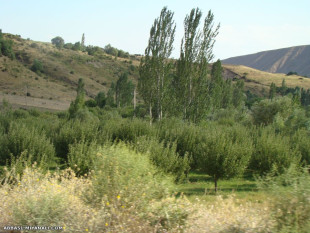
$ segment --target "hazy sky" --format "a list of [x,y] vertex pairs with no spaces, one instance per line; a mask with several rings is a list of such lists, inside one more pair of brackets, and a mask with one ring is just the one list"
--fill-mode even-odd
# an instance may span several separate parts
[[215,57],[220,59],[262,51],[292,46],[310,44],[310,0],[178,0],[156,0],[152,1],[148,0],[60,0],[0,0],[0,28],[5,32],[20,35],[24,38],[31,38],[32,40],[49,42],[54,36],[62,36],[66,42],[76,42],[81,40],[81,35],[85,33],[86,44],[104,46],[109,43],[113,46],[135,54],[143,54],[147,43],[151,26],[160,13],[161,9],[165,6],[174,12],[174,17],[177,27],[173,57],[178,57],[180,44],[183,34],[183,20],[192,8],[200,7],[205,17],[209,9],[214,13],[216,23],[221,23],[220,33],[217,38],[214,50]]

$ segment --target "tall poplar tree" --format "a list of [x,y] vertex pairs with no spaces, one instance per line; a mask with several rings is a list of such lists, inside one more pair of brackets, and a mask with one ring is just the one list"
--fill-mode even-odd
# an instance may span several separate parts
[[75,100],[71,102],[69,109],[69,112],[70,118],[73,118],[77,112],[85,106],[85,92],[84,88],[85,84],[82,78],[81,77],[78,81],[78,86],[76,92],[77,90],[77,95]]
[[81,41],[81,50],[84,51],[85,47],[85,34],[83,33]]
[[166,90],[169,82],[168,77],[171,72],[172,66],[168,59],[170,56],[173,49],[173,45],[176,25],[173,20],[173,12],[169,11],[166,6],[162,10],[159,18],[155,19],[154,23],[150,31],[150,36],[147,47],[145,51],[145,57],[141,60],[139,72],[140,76],[138,86],[139,93],[149,107],[151,122],[153,117],[153,108],[155,107],[156,116],[160,121],[163,116],[163,109]]
[[210,86],[207,78],[208,74],[208,63],[212,60],[214,56],[212,51],[219,28],[219,24],[215,29],[213,24],[214,16],[210,10],[204,21],[204,25],[202,31],[199,27],[200,21],[203,13],[197,8],[191,10],[190,14],[185,17],[184,24],[184,36],[182,40],[180,57],[178,61],[176,78],[175,82],[177,95],[176,96],[179,101],[179,106],[184,119],[190,120],[196,122],[204,117],[210,105],[209,98],[209,90]]

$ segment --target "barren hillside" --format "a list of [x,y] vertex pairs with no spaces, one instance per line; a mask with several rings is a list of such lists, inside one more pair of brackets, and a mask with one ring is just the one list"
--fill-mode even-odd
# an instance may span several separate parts
[[235,57],[230,58],[223,60],[223,64],[242,65],[269,72],[274,73],[283,73],[296,72],[300,75],[310,77],[310,45],[303,46],[299,46],[293,47],[274,50],[266,51],[253,54]]

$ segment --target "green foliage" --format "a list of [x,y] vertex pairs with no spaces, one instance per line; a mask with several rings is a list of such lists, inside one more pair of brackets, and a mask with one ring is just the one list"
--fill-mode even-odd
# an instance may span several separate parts
[[154,165],[160,170],[166,173],[174,176],[176,182],[180,182],[185,181],[187,177],[186,177],[189,172],[190,168],[189,162],[189,158],[186,153],[185,156],[181,157],[179,155],[176,151],[177,147],[177,143],[169,143],[159,142],[154,138],[150,138],[143,136],[138,138],[134,145],[136,150],[142,153],[149,154],[151,160]]
[[90,192],[89,199],[94,203],[99,203],[103,201],[112,203],[120,201],[125,205],[138,197],[143,199],[139,204],[138,208],[144,208],[151,199],[158,199],[164,196],[168,187],[172,185],[170,180],[161,176],[156,169],[150,162],[147,155],[139,154],[129,149],[123,144],[118,144],[120,145],[106,146],[97,152],[94,167],[94,174],[92,177],[93,184]]
[[308,130],[302,129],[298,129],[291,137],[291,143],[292,147],[297,149],[300,153],[301,154],[301,158],[302,164],[310,165],[310,143],[309,138],[310,134]]
[[[210,92],[209,94],[210,84],[207,77],[208,73],[208,63],[212,60],[213,56],[212,50],[219,28],[219,24],[214,30],[214,16],[210,10],[204,21],[204,25],[202,30],[199,29],[200,20],[202,16],[202,12],[198,9],[192,9],[189,15],[187,15],[184,21],[184,30],[185,30],[181,45],[181,53],[177,65],[176,75],[174,81],[174,85],[176,92],[177,105],[184,119],[189,120],[194,122],[198,122],[204,118],[210,108]],[[217,74],[221,75],[221,70],[218,68]],[[215,79],[221,81],[219,77]]]
[[0,145],[1,150],[0,151],[1,165],[4,165],[6,161],[10,158],[11,153],[16,159],[23,153],[28,156],[32,155],[31,162],[37,161],[38,162],[43,162],[48,165],[54,165],[55,159],[55,150],[52,143],[50,141],[45,135],[44,131],[40,131],[35,128],[31,127],[27,127],[24,123],[18,122],[11,122],[10,126],[7,134],[2,135],[0,142],[1,146]]
[[122,50],[118,50],[118,52],[117,56],[120,57],[125,58],[129,58],[129,53]]
[[115,90],[116,101],[116,105],[119,107],[129,105],[131,104],[133,97],[134,87],[135,89],[133,82],[128,80],[128,75],[127,73],[123,73],[119,78],[116,83]]
[[84,137],[78,142],[76,142],[72,144],[69,144],[68,160],[68,164],[73,171],[78,175],[82,175],[86,174],[90,172],[90,170],[94,168],[94,163],[96,159],[96,155],[98,146],[97,146],[95,141],[91,141],[91,142],[87,141]]
[[258,102],[262,100],[262,98],[253,93],[249,90],[248,89],[245,93],[246,95],[246,99],[245,104],[250,110],[254,104],[254,103]]
[[284,119],[285,119],[291,114],[294,108],[294,105],[291,98],[287,97],[279,97],[272,100],[270,100],[266,99],[254,104],[252,108],[252,114],[254,122],[254,124],[258,125],[263,124],[263,125],[267,125],[273,122],[275,118],[276,114]]
[[169,85],[170,80],[169,76],[172,69],[172,64],[166,60],[170,57],[173,48],[173,44],[176,26],[173,20],[173,12],[169,11],[165,6],[161,12],[160,16],[154,22],[150,31],[150,36],[147,47],[145,51],[145,56],[140,63],[140,77],[138,85],[138,91],[149,108],[151,122],[153,117],[152,113],[154,106],[156,111],[156,117],[160,120],[163,118],[164,102],[167,92],[167,88]]
[[289,132],[293,132],[299,129],[305,129],[309,131],[310,131],[310,119],[308,116],[307,118],[306,112],[304,109],[300,108],[296,109],[294,109],[294,110],[290,116],[287,119],[284,124],[284,129],[282,130]]
[[103,91],[100,91],[95,98],[95,99],[97,106],[100,106],[98,107],[102,108],[104,107],[106,103],[106,99],[105,94]]
[[78,82],[77,92],[77,96],[75,100],[76,101],[71,102],[69,109],[69,113],[70,117],[71,118],[75,117],[75,115],[79,110],[83,108],[85,104],[84,100],[85,96],[85,92],[84,87],[85,86],[84,82],[82,78],[80,78]]
[[269,95],[269,99],[273,99],[276,95],[276,89],[277,91],[275,83],[272,82],[270,86]]
[[85,106],[90,107],[96,107],[97,106],[97,102],[93,99],[88,99],[90,100],[85,101]]
[[154,128],[149,125],[146,121],[144,121],[137,119],[111,119],[108,121],[106,121],[102,127],[102,131],[108,136],[111,141],[119,141],[119,140],[127,142],[134,142],[136,141],[138,137],[146,135],[151,136],[155,134],[154,129]]
[[259,180],[260,187],[267,190],[272,192],[274,198],[271,202],[272,206],[271,212],[272,216],[275,221],[276,225],[276,232],[296,232],[304,233],[309,232],[310,228],[310,198],[309,200],[310,192],[310,178],[308,169],[304,169],[303,171],[299,171],[296,167],[292,165],[284,171],[283,175],[276,176],[272,173],[268,174],[267,176]]
[[86,50],[89,56],[90,54],[91,56],[95,55],[96,52],[100,50],[100,47],[96,46],[92,46],[90,45],[86,47]]
[[33,66],[32,64],[31,69],[33,72],[40,73],[44,73],[44,70],[43,65],[41,61],[37,59],[36,58],[33,62]]
[[1,33],[0,42],[0,56],[3,55],[9,57],[11,59],[15,59],[15,55],[12,49],[13,43],[13,41],[8,39],[6,41],[3,37]]
[[279,173],[283,173],[285,169],[289,167],[292,164],[299,164],[301,157],[300,152],[295,148],[291,148],[289,137],[283,136],[279,134],[276,134],[272,128],[261,128],[256,131],[254,138],[254,148],[253,155],[251,159],[250,168],[262,174],[270,172],[271,170],[275,170]]
[[115,86],[114,82],[112,82],[109,90],[108,91],[106,101],[106,105],[111,106],[109,107],[114,107],[115,105]]
[[65,45],[64,43],[64,48],[68,49],[72,49],[73,48],[73,44],[71,43],[66,43]]
[[252,153],[252,141],[247,132],[247,129],[243,127],[237,125],[233,127],[227,128],[220,127],[215,125],[207,128],[206,140],[198,145],[197,146],[197,150],[199,154],[198,161],[198,165],[200,170],[204,172],[213,177],[215,184],[215,190],[217,190],[217,179],[236,177],[242,175],[247,167],[251,157]]
[[287,76],[294,75],[298,75],[298,73],[296,72],[291,71],[287,73]]
[[104,51],[108,54],[112,55],[116,57],[118,54],[118,50],[110,45],[109,43],[108,45],[107,45],[104,47]]
[[85,34],[83,33],[81,41],[81,50],[84,51],[85,49]]
[[76,51],[80,51],[82,48],[82,46],[80,42],[77,42],[73,45],[72,50]]
[[71,144],[78,143],[85,139],[89,142],[93,141],[97,138],[98,132],[99,124],[98,120],[96,121],[91,118],[85,121],[82,121],[78,119],[69,120],[61,125],[55,135],[53,140],[56,150],[56,152],[57,156],[65,160],[66,162],[69,149],[69,145]]
[[244,104],[246,97],[244,93],[244,81],[242,80],[237,80],[237,81],[233,88],[232,99],[232,103],[235,108],[237,108],[244,105]]
[[54,38],[51,40],[51,41],[53,45],[54,45],[59,49],[63,48],[64,46],[64,39],[62,37],[58,36]]

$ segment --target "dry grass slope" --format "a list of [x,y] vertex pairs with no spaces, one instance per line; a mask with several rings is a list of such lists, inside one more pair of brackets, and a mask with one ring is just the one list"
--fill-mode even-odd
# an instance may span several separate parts
[[[130,79],[136,82],[138,76],[137,65],[140,61],[135,57],[131,57],[127,59],[113,57],[102,52],[95,56],[91,56],[84,52],[65,49],[58,49],[50,43],[37,42],[23,39],[18,36],[7,34],[4,36],[14,41],[13,49],[16,56],[16,60],[11,60],[5,56],[0,57],[0,89],[4,94],[8,94],[20,96],[30,95],[31,97],[49,100],[55,100],[60,101],[67,105],[75,98],[78,79],[83,77],[87,96],[94,97],[99,91],[103,91],[107,92],[111,83],[116,81],[123,72],[128,72]],[[35,59],[41,60],[44,68],[44,73],[38,74],[30,70]],[[32,105],[31,100],[27,105]]]
[[224,68],[229,70],[236,74],[244,80],[246,89],[260,95],[264,92],[263,88],[268,93],[270,85],[273,81],[277,86],[281,86],[283,79],[285,79],[287,86],[292,88],[298,86],[302,88],[309,89],[310,87],[310,78],[306,78],[301,76],[294,75],[288,76],[286,74],[278,73],[270,73],[262,71],[241,65],[223,65]]

